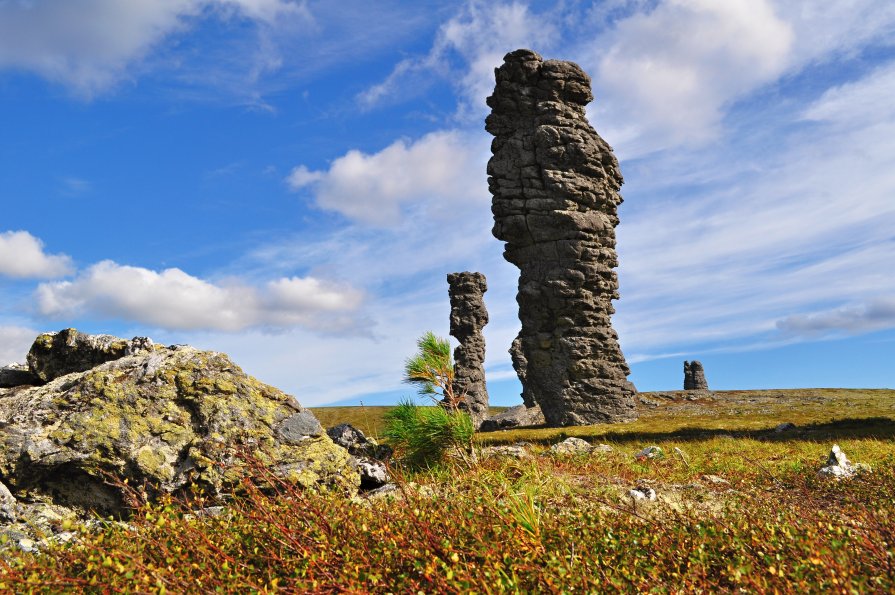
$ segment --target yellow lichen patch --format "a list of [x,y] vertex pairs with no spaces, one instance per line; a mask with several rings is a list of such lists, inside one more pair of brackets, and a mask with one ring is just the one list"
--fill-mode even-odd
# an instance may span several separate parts
[[135,457],[137,464],[144,473],[150,477],[155,477],[170,481],[174,476],[174,471],[163,452],[147,445],[137,450]]

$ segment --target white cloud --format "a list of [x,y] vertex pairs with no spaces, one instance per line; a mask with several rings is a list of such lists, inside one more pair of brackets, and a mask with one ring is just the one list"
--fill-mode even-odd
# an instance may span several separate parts
[[277,279],[258,288],[236,281],[217,284],[194,277],[178,269],[167,269],[160,272],[103,261],[92,266],[72,281],[43,283],[36,290],[37,308],[42,315],[54,318],[85,316],[126,321],[165,329],[238,331],[252,328],[279,329],[299,326],[320,331],[343,332],[365,330],[353,314],[361,304],[363,297],[357,289],[309,277],[294,277]]
[[0,326],[0,366],[6,365],[12,363],[24,363],[25,357],[34,340],[39,334],[38,332],[21,326]]
[[617,22],[614,30],[604,38],[584,42],[580,50],[582,63],[595,75],[595,118],[605,127],[604,134],[627,155],[682,144],[699,144],[717,138],[726,107],[733,101],[760,86],[777,79],[786,69],[793,41],[791,26],[780,19],[769,2],[762,0],[666,0],[647,13],[637,13]]
[[838,332],[857,333],[878,330],[895,327],[895,298],[888,297],[875,299],[866,303],[845,306],[830,310],[808,314],[800,314],[787,317],[776,322],[776,326],[787,335],[812,337],[826,335]]
[[292,19],[306,20],[312,18],[305,4],[286,0],[127,0],[68,0],[64,2],[0,2],[0,69],[9,68],[34,72],[51,81],[62,83],[88,98],[111,87],[127,75],[128,68],[141,60],[167,36],[189,29],[193,19],[215,11],[224,16],[242,17],[269,25]]
[[438,218],[449,218],[461,203],[485,203],[489,197],[482,173],[487,159],[486,139],[456,131],[441,131],[428,134],[413,142],[398,140],[377,153],[369,154],[353,150],[334,160],[327,171],[311,171],[305,166],[297,166],[286,180],[293,190],[310,187],[318,207],[340,213],[354,220],[375,225],[394,225],[400,218],[404,205],[425,203]]
[[833,123],[850,127],[871,124],[876,121],[895,117],[895,78],[895,63],[877,69],[864,78],[829,89],[816,101],[805,109],[801,117],[806,120]]
[[[438,75],[450,78],[456,86],[462,101],[458,107],[458,115],[465,120],[482,117],[487,110],[484,99],[492,92],[494,81],[494,68],[500,64],[505,54],[521,47],[535,48],[552,44],[557,37],[559,30],[549,13],[533,14],[527,5],[521,2],[499,3],[470,1],[461,12],[440,27],[432,48],[426,56],[406,59],[398,63],[389,76],[383,81],[361,93],[357,98],[362,107],[370,108],[396,95],[411,95],[416,87],[426,84],[426,80]],[[451,64],[456,56],[462,60],[462,68],[456,68]]]
[[70,257],[63,254],[48,254],[44,252],[43,242],[26,231],[9,231],[0,233],[0,276],[6,276],[16,278],[50,278],[64,276],[70,274],[73,270]]
[[[773,125],[759,132],[758,122],[777,124],[778,115],[769,110],[755,111],[740,125],[753,131],[720,148],[656,155],[650,162],[649,181],[636,179],[647,172],[637,167],[633,184],[642,185],[623,209],[619,237],[622,291],[618,320],[622,341],[638,359],[692,345],[712,346],[804,340],[809,334],[794,331],[815,326],[842,324],[857,332],[876,328],[878,310],[841,304],[873,304],[879,296],[895,294],[895,278],[887,274],[895,249],[891,231],[895,226],[895,151],[890,140],[895,133],[895,112],[883,98],[890,83],[890,66],[871,72],[866,78],[832,89],[793,116],[798,119],[810,115],[813,122],[781,132]],[[686,168],[687,176],[675,176],[675,167]]]

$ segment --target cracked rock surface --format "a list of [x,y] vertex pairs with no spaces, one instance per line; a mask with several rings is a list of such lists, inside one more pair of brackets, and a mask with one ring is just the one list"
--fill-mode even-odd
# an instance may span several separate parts
[[549,426],[561,426],[626,421],[635,418],[635,387],[627,379],[629,371],[610,320],[618,290],[615,230],[623,178],[610,146],[592,128],[585,117],[585,107],[592,99],[589,77],[575,63],[543,59],[531,50],[517,50],[506,55],[502,66],[496,70],[496,87],[487,101],[492,110],[486,121],[486,130],[494,136],[488,170],[494,220],[493,235],[506,243],[503,257],[521,269],[517,298],[522,329],[512,351],[513,362],[522,383],[525,404],[538,403]]

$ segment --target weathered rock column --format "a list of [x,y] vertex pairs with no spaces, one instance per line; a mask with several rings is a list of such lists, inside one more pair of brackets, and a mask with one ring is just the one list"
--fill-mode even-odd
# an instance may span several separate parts
[[617,206],[623,201],[618,192],[623,181],[617,162],[608,144],[588,124],[584,106],[592,100],[589,77],[574,62],[546,61],[530,50],[518,50],[506,55],[504,64],[496,70],[496,87],[487,104],[493,109],[486,121],[486,130],[495,136],[488,168],[495,236],[506,242],[504,257],[521,269],[517,299],[522,327],[519,339],[522,357],[513,357],[518,371],[521,365],[525,398],[539,404],[549,425],[560,426],[631,420],[635,417],[634,386],[626,379],[629,371],[609,318],[614,311],[611,300],[618,299],[614,226],[618,225]]
[[488,416],[488,397],[484,373],[485,343],[482,330],[488,321],[488,313],[483,300],[483,295],[487,289],[485,276],[477,271],[447,274],[451,307],[450,324],[450,334],[458,340],[459,344],[454,351],[454,379],[452,388],[455,394],[462,397],[459,407],[468,412],[476,428],[480,426],[482,421]]
[[700,361],[684,361],[684,390],[709,390],[703,367]]

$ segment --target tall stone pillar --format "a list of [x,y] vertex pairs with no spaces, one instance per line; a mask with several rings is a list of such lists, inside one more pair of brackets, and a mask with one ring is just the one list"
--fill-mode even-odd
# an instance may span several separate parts
[[480,426],[482,421],[488,416],[488,397],[484,373],[485,343],[482,331],[488,320],[488,314],[482,297],[487,288],[485,276],[477,272],[448,273],[449,294],[451,307],[450,324],[450,334],[458,340],[459,344],[454,351],[454,379],[452,387],[455,395],[463,397],[459,404],[460,408],[468,412],[476,428]]
[[525,399],[539,404],[549,425],[560,426],[623,421],[635,418],[635,387],[626,379],[629,371],[609,317],[615,312],[611,301],[617,298],[615,234],[622,176],[610,146],[595,132],[586,119],[585,107],[592,99],[589,77],[575,63],[543,59],[531,50],[517,50],[506,55],[502,66],[496,70],[496,87],[487,101],[492,110],[486,121],[486,130],[494,136],[488,170],[494,220],[493,235],[506,243],[504,257],[521,269],[517,300],[522,329],[518,338],[520,354],[512,359],[523,383]]

